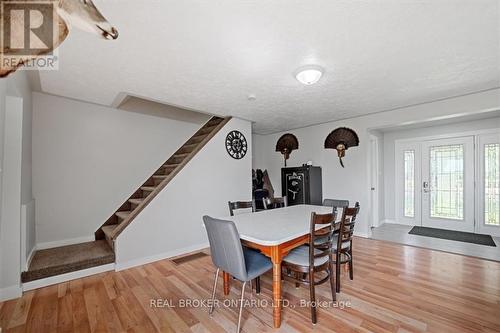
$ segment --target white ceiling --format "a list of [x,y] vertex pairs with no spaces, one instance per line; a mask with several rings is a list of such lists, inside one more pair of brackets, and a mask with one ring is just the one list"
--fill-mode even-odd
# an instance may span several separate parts
[[[113,1],[95,0],[96,5],[119,31],[120,37],[115,41],[105,41],[75,29],[59,50],[60,71],[40,71],[41,89],[46,92],[110,106],[119,94],[128,93],[173,105],[220,115],[231,115],[254,121],[254,132],[270,133],[337,119],[342,119],[399,107],[488,89],[500,86],[500,6],[498,0],[375,0],[357,1],[223,0],[219,1],[187,0],[127,0]],[[305,64],[318,64],[327,70],[318,84],[304,87],[294,79],[293,72]],[[248,101],[248,94],[256,94],[256,101]]]

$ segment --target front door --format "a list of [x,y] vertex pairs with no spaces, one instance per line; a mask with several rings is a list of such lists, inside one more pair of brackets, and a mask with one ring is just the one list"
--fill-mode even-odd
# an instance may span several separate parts
[[422,162],[422,177],[421,181],[422,207],[421,217],[423,226],[469,232],[474,232],[474,204],[475,200],[474,177],[474,140],[472,136],[426,141],[422,142],[421,150]]

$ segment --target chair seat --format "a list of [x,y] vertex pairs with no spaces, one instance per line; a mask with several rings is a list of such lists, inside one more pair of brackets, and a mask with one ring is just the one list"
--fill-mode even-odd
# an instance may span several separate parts
[[[297,248],[291,251],[283,260],[284,262],[296,265],[303,266],[309,266],[309,246],[304,245]],[[314,266],[319,266],[327,262],[330,259],[326,256],[318,258],[315,257]],[[318,254],[322,252],[321,250],[315,249],[315,254]]]
[[[335,253],[338,239],[338,237],[336,234],[333,238],[332,243],[332,249]],[[327,241],[326,237],[320,237],[322,238],[317,238],[315,241],[315,245],[321,244]],[[349,249],[350,245],[350,242],[343,242],[342,245],[342,249],[344,250]]]
[[[333,251],[336,252],[337,248],[338,237],[336,234],[333,239]],[[342,242],[341,246],[342,250],[346,250],[350,248],[350,242]]]
[[247,281],[252,280],[268,271],[272,269],[272,263],[270,259],[259,252],[245,247],[243,247],[244,254],[247,273]]

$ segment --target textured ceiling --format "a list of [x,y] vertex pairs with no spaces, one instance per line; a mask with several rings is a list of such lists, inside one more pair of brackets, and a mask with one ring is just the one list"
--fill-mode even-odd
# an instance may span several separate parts
[[[341,119],[492,88],[500,86],[500,6],[498,0],[430,0],[408,1],[385,0],[355,1],[223,0],[219,1],[187,0],[127,0],[113,1],[95,0],[96,4],[113,25],[119,29],[120,37],[115,41],[105,41],[74,29],[59,51],[60,71],[40,71],[41,89],[46,92],[110,106],[120,94],[128,93],[173,105],[220,115],[231,115],[254,121],[254,131],[261,134],[279,131],[337,119]],[[304,87],[294,79],[293,73],[297,68],[307,64],[321,65],[326,71],[319,84]],[[256,94],[256,101],[247,100],[248,94]]]

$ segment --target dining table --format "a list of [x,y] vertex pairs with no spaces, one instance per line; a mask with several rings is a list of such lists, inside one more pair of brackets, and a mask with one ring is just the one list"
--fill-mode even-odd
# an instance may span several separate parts
[[[222,217],[222,219],[233,221],[237,228],[243,245],[260,251],[261,253],[270,258],[273,266],[272,273],[273,319],[274,327],[279,328],[281,324],[282,303],[281,288],[281,264],[284,257],[292,250],[309,242],[311,213],[325,214],[332,213],[333,207],[310,205],[295,205],[286,207],[261,211],[253,213],[249,212],[230,216]],[[223,272],[224,292],[225,296],[229,294],[231,277],[228,273]]]

